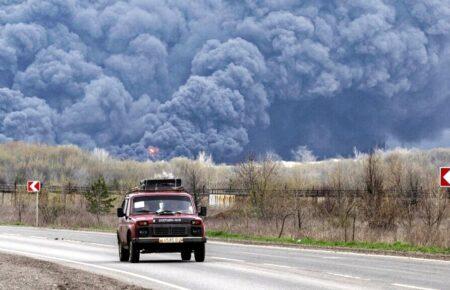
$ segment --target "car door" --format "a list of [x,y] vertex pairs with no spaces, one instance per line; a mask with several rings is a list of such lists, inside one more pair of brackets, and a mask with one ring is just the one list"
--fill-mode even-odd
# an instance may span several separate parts
[[122,205],[122,206],[125,216],[121,217],[119,223],[119,233],[121,241],[126,241],[127,228],[127,218],[129,214],[128,211],[128,207],[129,199],[127,198],[126,197]]

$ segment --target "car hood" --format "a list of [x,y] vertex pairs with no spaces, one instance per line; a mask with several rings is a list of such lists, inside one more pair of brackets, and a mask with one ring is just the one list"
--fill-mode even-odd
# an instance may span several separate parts
[[180,214],[168,215],[146,214],[143,214],[139,215],[134,215],[130,216],[133,220],[138,221],[148,221],[151,223],[189,223],[193,220],[200,220],[200,219],[197,215],[193,214]]

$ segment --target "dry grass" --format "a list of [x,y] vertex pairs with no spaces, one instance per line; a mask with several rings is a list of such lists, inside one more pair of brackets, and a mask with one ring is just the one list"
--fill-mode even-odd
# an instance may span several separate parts
[[[405,227],[401,222],[402,218],[399,217],[394,227],[386,229],[370,227],[367,221],[356,215],[355,223],[353,226],[353,219],[349,219],[349,223],[343,226],[338,216],[327,216],[321,212],[318,212],[318,206],[314,204],[314,201],[308,201],[303,203],[303,212],[301,229],[295,215],[288,217],[285,224],[282,236],[297,239],[309,238],[317,240],[330,241],[348,241],[382,242],[386,243],[403,242],[420,246],[437,246],[445,248],[450,247],[449,222],[448,212],[447,214],[446,221],[441,223],[438,227],[431,229],[424,223],[421,212],[417,212],[413,220],[410,228]],[[248,217],[238,212],[228,211],[225,215],[223,212],[219,214],[214,213],[207,219],[208,229],[212,230],[245,235],[249,235],[269,237],[278,237],[282,226],[282,219],[275,217],[263,219],[252,217]]]
[[[245,189],[250,197],[237,201],[235,208],[224,210],[211,208],[207,222],[210,229],[242,234],[275,237],[310,238],[329,241],[405,242],[415,245],[434,245],[448,248],[450,244],[449,192],[438,188],[438,167],[450,164],[450,149],[435,149],[427,151],[398,149],[389,151],[376,151],[371,155],[357,154],[352,158],[300,163],[274,161],[270,158],[257,158],[233,166],[214,163],[204,155],[195,160],[176,158],[169,161],[148,162],[122,161],[110,157],[103,151],[86,152],[74,146],[49,146],[16,142],[0,144],[0,183],[23,183],[28,179],[40,179],[46,184],[63,185],[67,184],[88,185],[100,175],[104,176],[109,185],[119,188],[128,188],[137,184],[140,179],[165,175],[181,176],[188,189],[198,191],[203,187],[237,187]],[[99,225],[94,216],[86,212],[86,202],[81,195],[62,195],[48,193],[41,196],[41,225],[68,227],[103,227],[114,228],[116,221],[113,213],[103,216]],[[34,224],[34,197],[24,194],[14,197],[8,194],[2,198],[0,222]],[[309,198],[296,198],[288,189],[327,189],[340,194],[335,197]],[[361,198],[354,198],[350,189],[362,189],[365,193]],[[415,198],[418,193],[425,198]]]

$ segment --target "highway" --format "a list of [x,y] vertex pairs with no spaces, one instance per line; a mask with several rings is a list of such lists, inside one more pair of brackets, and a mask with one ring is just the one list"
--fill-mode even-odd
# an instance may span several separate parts
[[335,289],[450,289],[450,262],[446,261],[328,251],[267,246],[257,246],[208,241],[206,261],[202,263],[180,261],[180,254],[146,254],[141,256],[142,262],[138,264],[122,263],[118,261],[115,234],[91,232],[23,227],[0,226],[0,252],[16,254],[47,260],[83,270],[101,274],[130,283],[154,289]]

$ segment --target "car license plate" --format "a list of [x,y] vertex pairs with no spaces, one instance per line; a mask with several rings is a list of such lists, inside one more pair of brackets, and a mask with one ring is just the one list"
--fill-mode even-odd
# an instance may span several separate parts
[[166,238],[159,238],[159,243],[181,243],[183,242],[183,238],[181,237],[168,237]]

